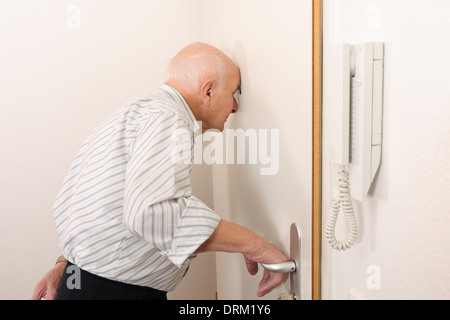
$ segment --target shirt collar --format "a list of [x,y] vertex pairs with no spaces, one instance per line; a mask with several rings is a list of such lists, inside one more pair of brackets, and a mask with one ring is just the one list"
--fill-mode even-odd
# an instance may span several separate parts
[[193,130],[195,135],[199,135],[200,126],[195,118],[195,117],[186,101],[183,97],[176,89],[169,85],[165,84],[164,83],[161,87],[161,89],[162,89],[168,93],[175,101],[179,109],[182,114],[184,119],[188,121],[188,123]]

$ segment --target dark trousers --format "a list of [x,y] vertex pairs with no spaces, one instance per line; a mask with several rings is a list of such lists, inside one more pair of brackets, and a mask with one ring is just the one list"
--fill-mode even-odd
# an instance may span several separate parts
[[167,300],[166,292],[147,287],[143,287],[119,282],[103,278],[83,270],[72,263],[68,262],[63,274],[56,299],[59,300]]

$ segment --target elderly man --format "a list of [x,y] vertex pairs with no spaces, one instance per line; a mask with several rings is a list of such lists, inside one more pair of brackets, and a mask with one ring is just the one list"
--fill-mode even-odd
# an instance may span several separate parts
[[[240,92],[240,71],[233,61],[217,48],[203,43],[194,43],[181,50],[170,63],[165,84],[150,96],[135,100],[124,106],[106,121],[88,138],[76,157],[59,193],[54,208],[55,220],[63,258],[37,285],[33,294],[33,299],[166,299],[166,292],[173,290],[186,273],[191,259],[198,253],[217,251],[243,254],[249,273],[256,274],[259,263],[275,263],[287,261],[285,255],[271,243],[244,227],[225,221],[198,199],[191,195],[190,183],[191,161],[177,161],[174,157],[180,146],[179,132],[188,133],[188,139],[180,139],[192,150],[195,136],[209,129],[222,130],[229,115],[238,111],[235,94]],[[282,275],[265,271],[257,292],[258,297],[266,294],[282,283]],[[81,288],[67,288],[68,273],[63,268],[81,269]]]

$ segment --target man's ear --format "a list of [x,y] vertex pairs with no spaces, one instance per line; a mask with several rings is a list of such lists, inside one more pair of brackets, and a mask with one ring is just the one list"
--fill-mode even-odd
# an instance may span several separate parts
[[204,82],[202,86],[202,99],[203,103],[207,106],[210,106],[211,104],[211,99],[215,85],[215,81],[214,80],[211,80]]

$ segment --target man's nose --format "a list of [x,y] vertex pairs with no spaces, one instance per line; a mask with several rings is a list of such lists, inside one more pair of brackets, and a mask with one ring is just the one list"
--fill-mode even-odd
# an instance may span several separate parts
[[235,98],[234,100],[233,108],[231,112],[232,113],[236,113],[238,111],[239,107],[238,103],[237,102]]

